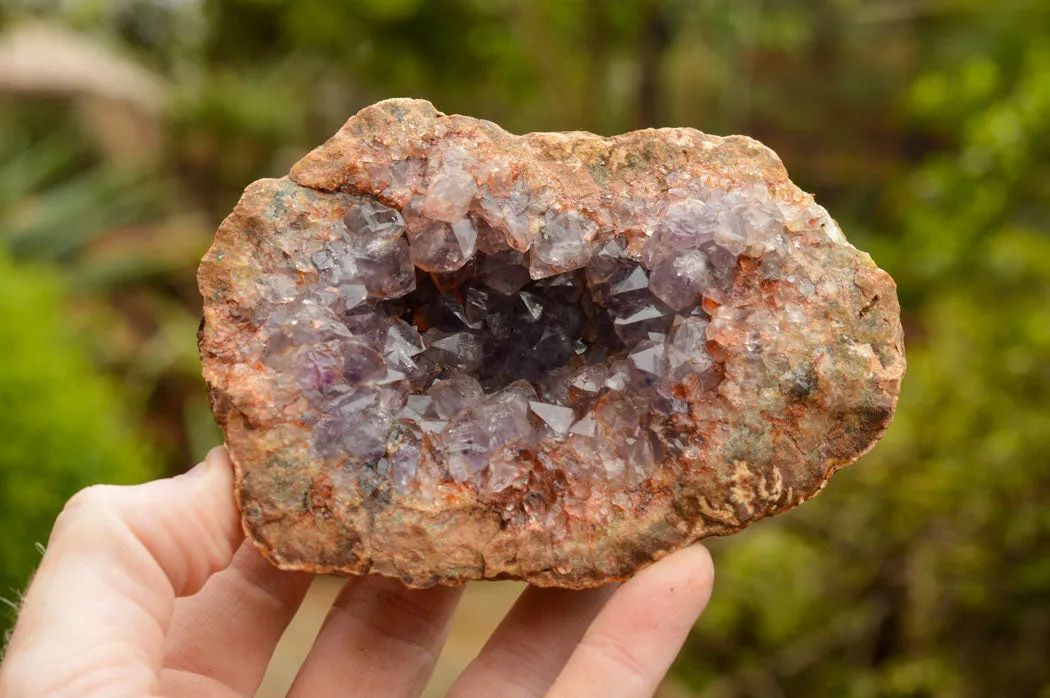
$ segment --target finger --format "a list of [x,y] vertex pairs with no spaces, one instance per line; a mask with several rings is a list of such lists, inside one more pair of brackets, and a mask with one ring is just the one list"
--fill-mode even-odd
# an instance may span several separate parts
[[548,694],[549,698],[578,698],[585,696],[608,698],[648,698],[653,695],[684,642],[689,631],[709,600],[714,576],[710,555],[704,547],[695,545],[671,555],[641,572],[618,590],[592,624]]
[[450,698],[469,698],[475,696],[498,698],[532,698],[544,695],[562,669],[589,625],[616,589],[615,584],[583,591],[530,587],[525,590],[475,659],[458,679],[448,694]]
[[0,695],[24,698],[77,696],[151,695],[156,693],[166,634],[176,597],[197,592],[212,573],[227,566],[243,535],[232,493],[232,473],[225,449],[214,449],[204,462],[185,476],[129,487],[92,486],[72,498],[55,524],[45,556],[27,595],[0,673]]
[[280,571],[265,560],[250,541],[241,545],[229,567],[211,578],[198,594],[177,601],[168,636],[161,678],[162,693],[167,698],[202,695],[219,686],[226,686],[239,695],[255,695],[277,643],[298,609],[313,578],[311,574]]
[[450,623],[463,589],[440,586],[422,590],[408,590],[399,581],[380,577],[365,577],[348,581],[340,592],[307,658],[294,681],[288,698],[322,698],[347,695],[348,687],[352,687],[354,695],[399,698],[418,696],[425,687],[448,634]]

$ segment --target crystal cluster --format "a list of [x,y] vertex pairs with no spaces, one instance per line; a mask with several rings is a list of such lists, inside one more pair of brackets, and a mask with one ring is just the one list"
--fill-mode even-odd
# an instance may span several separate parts
[[291,180],[266,180],[250,187],[201,266],[206,310],[200,345],[214,406],[242,478],[242,500],[249,531],[272,560],[289,568],[392,574],[414,585],[508,576],[567,586],[585,586],[628,574],[657,553],[797,504],[820,488],[828,474],[869,448],[890,419],[903,366],[893,282],[850,245],[825,211],[787,181],[776,158],[750,140],[717,139],[686,129],[628,134],[620,141],[582,134],[512,136],[485,122],[441,115],[425,102],[397,99],[368,108],[293,170]]
[[[535,244],[525,255],[488,232],[487,254],[476,250],[477,227],[487,225],[466,216],[466,206],[479,188],[458,172],[432,185],[414,208],[454,220],[450,222],[414,214],[411,227],[398,210],[373,200],[352,203],[321,250],[310,255],[309,283],[295,282],[291,263],[260,279],[265,305],[254,307],[265,341],[262,362],[293,373],[315,419],[312,444],[321,458],[345,458],[381,472],[392,471],[396,490],[404,495],[419,488],[416,476],[425,438],[442,460],[451,480],[490,494],[527,480],[530,463],[519,455],[524,448],[545,455],[568,443],[588,480],[620,488],[636,486],[652,474],[663,446],[650,423],[688,411],[687,391],[715,390],[722,371],[705,346],[712,311],[725,299],[739,256],[749,250],[757,258],[782,241],[785,218],[759,189],[730,195],[683,199],[658,222],[639,260],[628,254],[625,241],[615,235],[597,244],[594,224],[580,214],[548,212]],[[387,441],[393,433],[401,446],[393,464],[388,463]]]

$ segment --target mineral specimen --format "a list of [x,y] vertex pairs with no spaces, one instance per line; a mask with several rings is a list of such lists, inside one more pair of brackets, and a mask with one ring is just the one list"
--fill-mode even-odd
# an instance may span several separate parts
[[585,587],[624,577],[668,552],[708,535],[731,533],[756,520],[794,507],[820,490],[833,473],[871,449],[891,420],[905,364],[895,285],[867,256],[850,245],[827,212],[790,182],[774,152],[747,137],[713,137],[688,128],[639,131],[608,139],[585,133],[508,134],[490,122],[439,113],[426,101],[400,99],[368,106],[282,178],[254,182],[221,228],[198,273],[205,308],[199,343],[211,400],[235,464],[245,529],[266,556],[282,568],[398,577],[411,586],[513,577],[542,585]]

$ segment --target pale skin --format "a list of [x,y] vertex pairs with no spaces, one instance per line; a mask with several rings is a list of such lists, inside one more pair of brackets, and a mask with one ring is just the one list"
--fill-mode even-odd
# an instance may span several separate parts
[[[276,570],[244,538],[232,493],[232,471],[226,451],[219,447],[187,475],[131,487],[93,486],[74,497],[57,520],[41,565],[28,591],[0,671],[0,698],[133,698],[156,697],[233,698],[255,694],[277,642],[297,610],[313,577]],[[640,698],[652,696],[710,597],[714,572],[708,551],[697,544],[666,557],[625,583],[581,592],[528,587],[448,694],[454,698]],[[406,589],[396,580],[365,576],[345,582],[288,695],[293,698],[362,697],[406,698],[421,695],[447,636],[463,588]]]

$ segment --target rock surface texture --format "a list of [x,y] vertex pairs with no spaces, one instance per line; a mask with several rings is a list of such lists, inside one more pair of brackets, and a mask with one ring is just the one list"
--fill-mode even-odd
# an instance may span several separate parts
[[895,284],[867,255],[851,246],[826,211],[790,182],[776,154],[748,137],[713,137],[688,128],[638,131],[609,139],[582,132],[513,135],[486,121],[442,114],[426,101],[398,99],[367,107],[281,179],[255,181],[221,227],[198,272],[205,308],[199,343],[211,401],[237,469],[238,495],[247,532],[268,558],[282,568],[346,574],[379,573],[416,587],[478,579],[524,579],[539,585],[586,587],[626,577],[656,558],[705,536],[727,534],[814,496],[834,472],[869,451],[891,421],[905,364]]

